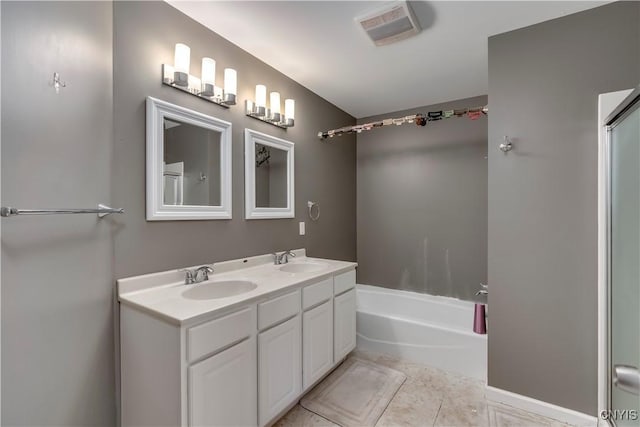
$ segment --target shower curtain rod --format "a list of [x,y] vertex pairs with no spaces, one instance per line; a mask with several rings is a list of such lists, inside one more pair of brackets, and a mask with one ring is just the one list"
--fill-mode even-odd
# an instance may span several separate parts
[[479,107],[449,110],[432,111],[425,114],[420,113],[397,118],[390,118],[364,124],[343,127],[338,129],[331,130],[317,133],[320,140],[324,140],[336,136],[340,136],[344,134],[357,133],[375,128],[392,125],[401,125],[407,123],[413,123],[419,126],[425,126],[428,121],[437,121],[454,117],[462,117],[466,116],[473,120],[475,120],[484,115],[488,114],[488,105]]

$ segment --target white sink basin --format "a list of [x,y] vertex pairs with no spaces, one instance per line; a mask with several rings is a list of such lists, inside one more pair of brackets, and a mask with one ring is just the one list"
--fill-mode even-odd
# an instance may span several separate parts
[[317,272],[327,268],[327,264],[320,263],[302,262],[296,263],[289,263],[284,265],[279,268],[281,272],[294,273],[306,273]]
[[183,292],[182,295],[184,298],[198,300],[216,299],[229,297],[249,292],[257,288],[257,285],[253,282],[241,280],[230,280],[226,281],[217,281],[200,284],[189,285],[189,289]]

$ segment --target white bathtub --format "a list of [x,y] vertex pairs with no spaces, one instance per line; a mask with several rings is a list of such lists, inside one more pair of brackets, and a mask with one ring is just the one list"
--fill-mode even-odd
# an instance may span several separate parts
[[472,333],[474,303],[450,298],[388,289],[380,287],[357,284],[357,345],[359,349],[381,353],[486,381],[487,371],[487,336]]

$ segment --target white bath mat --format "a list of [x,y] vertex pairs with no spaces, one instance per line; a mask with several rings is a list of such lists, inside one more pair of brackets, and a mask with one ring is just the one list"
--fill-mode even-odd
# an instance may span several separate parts
[[363,427],[374,426],[406,378],[403,373],[371,362],[355,358],[349,358],[323,381],[307,394],[300,402],[301,406],[343,427]]

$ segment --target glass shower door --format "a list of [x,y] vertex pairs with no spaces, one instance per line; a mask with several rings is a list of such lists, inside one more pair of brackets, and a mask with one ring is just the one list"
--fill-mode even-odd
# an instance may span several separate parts
[[640,107],[640,102],[637,97],[609,126],[609,144],[611,156],[610,171],[610,279],[609,291],[610,311],[610,369],[609,418],[615,426],[639,426],[640,400],[638,394],[640,358]]

